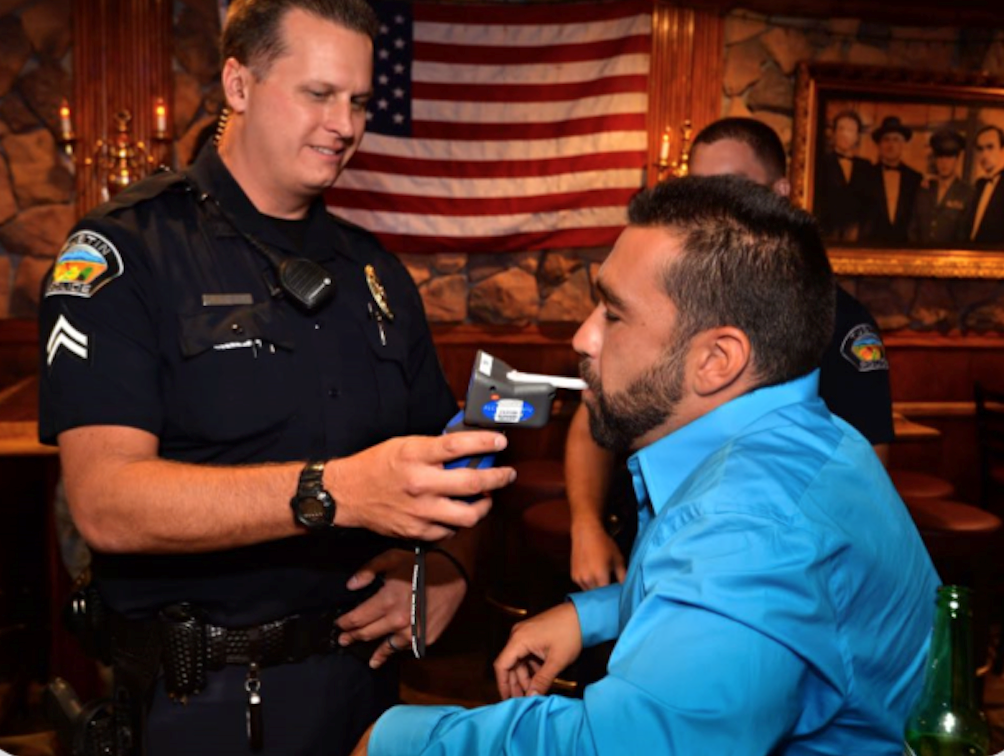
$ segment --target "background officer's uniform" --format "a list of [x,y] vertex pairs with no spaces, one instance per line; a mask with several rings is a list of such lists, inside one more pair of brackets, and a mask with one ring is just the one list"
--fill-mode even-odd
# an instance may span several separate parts
[[838,285],[834,335],[821,361],[820,371],[819,394],[832,413],[852,425],[873,445],[890,443],[894,436],[891,391],[888,362],[878,327],[868,310],[856,299]]
[[[42,350],[40,435],[49,444],[64,430],[87,425],[122,425],[146,430],[160,438],[160,457],[190,463],[230,465],[344,457],[400,434],[438,434],[457,408],[438,362],[419,295],[406,269],[366,232],[332,218],[317,198],[304,222],[279,221],[258,213],[210,144],[189,171],[197,189],[167,173],[151,177],[89,214],[76,227],[47,281],[41,316]],[[300,612],[346,610],[364,598],[345,589],[346,579],[392,542],[365,530],[332,531],[316,535],[290,538],[216,553],[167,555],[94,555],[95,582],[110,609],[132,618],[151,617],[164,606],[187,601],[203,609],[209,622],[227,627],[258,625]],[[396,678],[390,668],[373,673],[363,659],[335,653],[261,671],[265,753],[335,753],[351,748],[366,726],[396,697]],[[168,702],[159,684],[148,730],[150,752],[181,753],[246,751],[244,668],[228,666],[184,706]],[[310,258],[323,266],[336,283],[334,299],[310,315],[276,292],[276,276],[271,265],[233,226],[281,253]],[[373,265],[395,318],[383,317],[366,281],[365,265]],[[200,192],[218,200],[232,224]]]

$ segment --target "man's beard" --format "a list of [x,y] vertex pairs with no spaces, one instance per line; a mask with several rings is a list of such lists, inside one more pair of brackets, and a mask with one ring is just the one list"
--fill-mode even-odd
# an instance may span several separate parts
[[590,430],[593,438],[603,448],[619,453],[629,451],[636,440],[661,424],[673,415],[683,396],[684,364],[690,341],[681,344],[678,338],[671,344],[665,357],[632,382],[626,389],[616,394],[606,394],[588,360],[583,359],[580,364],[580,373],[594,395],[594,401],[587,404]]

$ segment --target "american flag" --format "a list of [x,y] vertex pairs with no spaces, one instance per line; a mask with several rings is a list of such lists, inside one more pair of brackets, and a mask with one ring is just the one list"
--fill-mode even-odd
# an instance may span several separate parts
[[652,4],[630,0],[610,3],[488,6],[373,2],[381,19],[381,32],[375,44],[374,94],[367,115],[367,133],[357,154],[326,199],[333,212],[375,233],[389,250],[400,252],[494,252],[612,244],[625,224],[627,200],[643,185],[647,143],[646,121]]

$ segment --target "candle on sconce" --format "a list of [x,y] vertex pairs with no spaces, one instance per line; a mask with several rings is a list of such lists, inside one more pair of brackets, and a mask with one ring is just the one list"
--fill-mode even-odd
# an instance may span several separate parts
[[664,166],[669,164],[670,146],[670,132],[668,127],[662,135],[661,145],[659,155],[659,164]]
[[62,142],[70,142],[74,137],[71,116],[71,110],[67,100],[63,98],[60,104],[59,111],[59,117],[60,137]]
[[157,98],[154,109],[155,119],[155,129],[154,138],[159,139],[167,139],[167,107],[162,98]]

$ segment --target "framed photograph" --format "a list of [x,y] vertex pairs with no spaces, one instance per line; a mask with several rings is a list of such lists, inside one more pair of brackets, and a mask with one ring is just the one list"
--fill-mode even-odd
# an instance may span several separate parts
[[889,275],[982,278],[1004,278],[1004,86],[1004,82],[981,74],[927,73],[913,70],[831,64],[801,64],[798,70],[792,149],[791,174],[793,199],[814,214],[819,221],[836,272],[847,275]]

